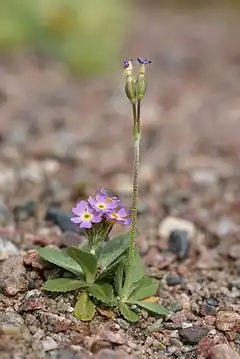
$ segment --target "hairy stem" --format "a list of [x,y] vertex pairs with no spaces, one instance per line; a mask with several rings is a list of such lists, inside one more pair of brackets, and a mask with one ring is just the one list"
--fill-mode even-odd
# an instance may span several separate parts
[[122,299],[125,300],[128,298],[131,281],[132,268],[135,250],[136,227],[137,219],[138,196],[139,184],[139,171],[140,159],[139,155],[140,139],[140,105],[137,105],[137,112],[136,110],[136,106],[133,105],[133,117],[134,123],[133,127],[134,147],[134,153],[133,176],[133,188],[132,211],[132,220],[130,232],[130,241],[128,253],[126,274],[122,294]]

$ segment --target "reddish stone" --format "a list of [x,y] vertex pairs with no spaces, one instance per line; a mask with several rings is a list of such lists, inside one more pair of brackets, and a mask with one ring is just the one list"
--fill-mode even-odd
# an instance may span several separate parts
[[207,326],[214,326],[216,321],[216,317],[212,316],[206,316],[204,319],[204,324]]
[[41,301],[37,300],[25,300],[22,304],[21,303],[20,310],[25,311],[32,311],[40,309],[43,307],[43,303]]
[[58,321],[55,325],[54,330],[54,332],[58,333],[59,332],[64,332],[68,330],[70,328],[71,322],[66,320],[67,321],[63,320],[62,321]]
[[37,251],[33,249],[32,249],[27,252],[27,254],[23,257],[23,261],[25,265],[30,266],[37,269],[43,269],[44,266],[42,261]]
[[213,341],[209,338],[206,335],[205,337],[201,339],[201,340],[198,344],[196,350],[197,356],[203,358],[208,358],[211,352],[211,349],[213,345]]
[[176,313],[172,315],[171,315],[170,319],[173,323],[177,324],[181,324],[187,321],[186,315],[184,313],[178,312],[180,313]]

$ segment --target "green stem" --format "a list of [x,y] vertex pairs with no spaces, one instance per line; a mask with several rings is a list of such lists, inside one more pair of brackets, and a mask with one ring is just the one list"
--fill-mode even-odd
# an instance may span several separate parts
[[133,105],[133,117],[134,123],[133,127],[134,147],[134,153],[133,176],[133,188],[132,211],[132,220],[130,232],[130,240],[128,254],[127,262],[126,275],[122,292],[122,299],[127,300],[131,283],[131,277],[133,266],[133,262],[135,250],[136,227],[137,219],[138,196],[139,186],[139,171],[140,159],[139,155],[140,139],[140,104],[138,101],[137,110],[136,112],[136,106]]
[[141,132],[140,134],[140,122],[141,110],[140,112],[141,108],[141,100],[138,100],[137,105],[137,110],[136,119],[138,131],[138,135],[140,139]]

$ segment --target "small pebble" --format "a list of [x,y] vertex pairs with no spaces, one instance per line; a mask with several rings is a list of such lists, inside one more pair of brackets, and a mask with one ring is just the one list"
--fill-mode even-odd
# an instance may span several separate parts
[[208,333],[208,329],[204,327],[197,326],[193,326],[191,327],[184,328],[180,330],[179,331],[179,336],[181,340],[184,344],[193,345],[194,345],[198,344],[203,337]]
[[121,318],[118,318],[117,321],[119,325],[122,329],[127,330],[129,328],[130,324],[130,323],[125,320]]
[[212,316],[216,315],[216,308],[213,306],[206,304],[202,304],[204,305],[200,306],[200,314],[203,316],[210,316],[208,315]]
[[191,346],[183,346],[181,349],[182,353],[186,353],[191,352],[195,350],[196,349]]
[[186,258],[188,255],[190,245],[187,231],[183,230],[175,230],[173,231],[172,231],[169,237],[168,243],[168,247],[169,251],[175,254],[176,254],[178,260],[182,260]]
[[182,284],[182,278],[176,275],[169,274],[166,279],[166,282],[168,286],[173,286]]
[[236,312],[224,311],[220,311],[217,313],[216,320],[216,328],[221,331],[225,332],[226,331],[236,330],[236,328],[240,328],[240,315]]
[[216,344],[218,345],[213,346],[211,350],[211,352],[210,359],[240,359],[240,355],[233,349],[227,344]]
[[158,331],[162,326],[163,320],[164,319],[160,318],[156,320],[152,325],[147,327],[147,331],[149,334],[153,332]]
[[217,300],[213,298],[210,298],[206,300],[206,303],[207,305],[217,307],[218,305],[218,301]]
[[50,351],[56,349],[58,346],[57,342],[49,336],[47,337],[43,340],[41,342],[44,351]]
[[0,260],[3,260],[7,258],[12,255],[18,255],[20,253],[16,246],[10,241],[4,238],[0,237]]
[[2,324],[4,325],[0,326],[0,333],[2,330],[2,333],[7,335],[14,336],[19,336],[21,333],[20,327],[19,326],[15,326],[11,324]]

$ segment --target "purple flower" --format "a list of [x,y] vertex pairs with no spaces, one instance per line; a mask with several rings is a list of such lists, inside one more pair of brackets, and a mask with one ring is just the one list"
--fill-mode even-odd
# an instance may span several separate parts
[[148,58],[137,58],[137,62],[138,61],[140,65],[146,65],[151,63],[153,61],[146,59]]
[[130,64],[130,63],[132,60],[127,59],[123,61],[123,63],[122,67],[126,69]]
[[118,206],[118,203],[117,199],[109,196],[108,195],[105,189],[104,190],[103,188],[99,190],[96,196],[96,198],[89,197],[88,201],[91,207],[97,212],[106,213],[113,210],[114,209]]
[[127,225],[131,224],[131,218],[129,218],[129,216],[125,208],[121,207],[117,210],[113,211],[106,214],[107,219],[121,224]]
[[120,203],[120,199],[119,199],[115,196],[109,196],[107,192],[104,188],[102,188],[97,192],[99,193],[107,197],[106,198],[106,199],[108,202],[115,201],[119,204]]
[[70,220],[75,223],[80,224],[80,228],[90,228],[92,227],[92,223],[97,223],[101,222],[102,218],[101,214],[97,213],[96,214],[86,201],[80,201],[75,208],[72,209],[72,212],[78,217],[74,217]]

